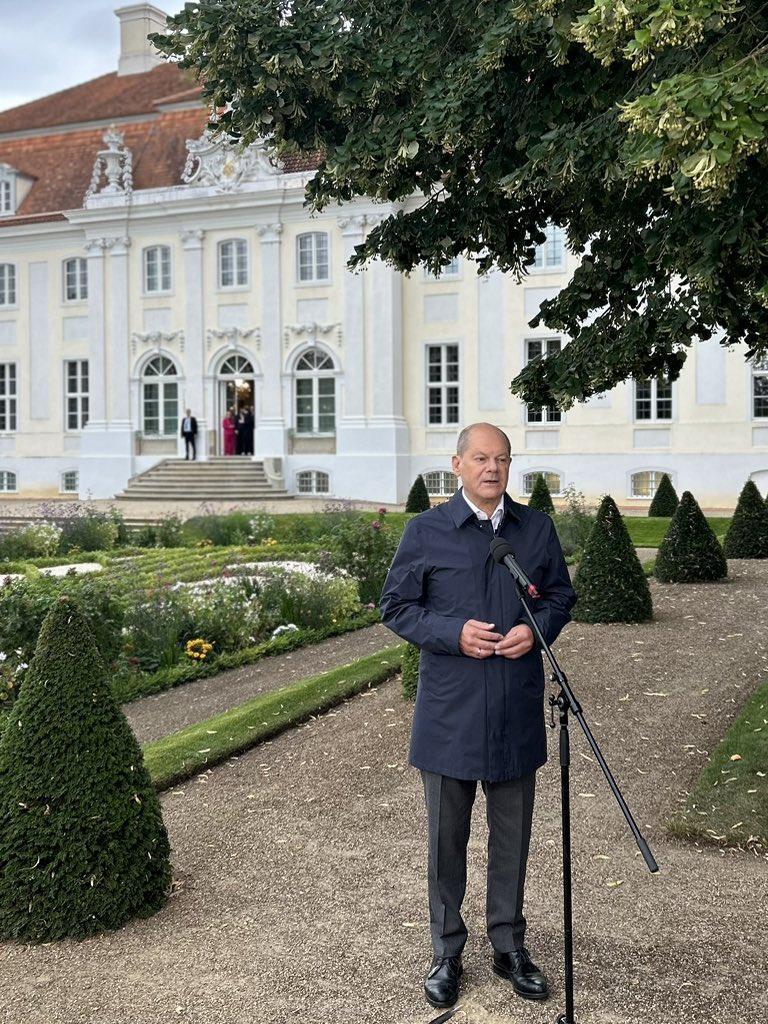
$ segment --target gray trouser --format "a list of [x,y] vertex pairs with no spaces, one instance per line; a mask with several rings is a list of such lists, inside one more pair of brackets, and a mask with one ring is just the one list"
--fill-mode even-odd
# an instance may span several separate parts
[[[476,781],[459,779],[421,770],[428,820],[428,888],[431,935],[434,955],[453,956],[461,953],[467,938],[467,931],[460,910],[466,889],[467,855],[471,815],[476,792]],[[535,771],[524,777],[502,782],[480,781],[486,798],[487,819],[489,828],[486,908],[487,934],[495,950],[507,953],[523,946],[526,922],[523,912],[524,887],[535,792]]]

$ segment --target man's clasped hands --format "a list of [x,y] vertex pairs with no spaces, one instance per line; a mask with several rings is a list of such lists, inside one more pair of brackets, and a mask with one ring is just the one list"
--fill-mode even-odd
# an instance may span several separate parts
[[464,624],[460,636],[459,644],[461,652],[466,656],[481,659],[494,655],[498,655],[512,659],[520,657],[528,652],[534,646],[534,635],[530,627],[522,623],[513,627],[504,635],[494,631],[495,624],[471,619]]

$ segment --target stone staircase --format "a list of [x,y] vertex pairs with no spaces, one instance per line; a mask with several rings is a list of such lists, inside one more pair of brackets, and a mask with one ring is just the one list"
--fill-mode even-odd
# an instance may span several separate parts
[[276,486],[268,479],[262,462],[252,461],[250,457],[220,456],[203,461],[188,461],[181,458],[165,459],[148,470],[131,478],[124,491],[115,496],[120,501],[247,501],[293,499],[286,490]]

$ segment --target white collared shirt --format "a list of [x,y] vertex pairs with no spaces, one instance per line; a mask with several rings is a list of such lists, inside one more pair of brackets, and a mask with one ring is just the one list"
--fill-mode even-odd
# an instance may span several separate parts
[[185,417],[182,428],[184,432],[192,432],[191,421],[191,417]]
[[475,513],[479,520],[491,519],[494,532],[498,531],[498,527],[504,511],[504,494],[501,495],[498,503],[491,516],[489,517],[486,512],[474,504],[466,495],[462,485],[461,490],[462,495],[469,506]]

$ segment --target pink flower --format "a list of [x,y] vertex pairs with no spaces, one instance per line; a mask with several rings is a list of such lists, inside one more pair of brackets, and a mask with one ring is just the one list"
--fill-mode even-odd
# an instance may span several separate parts
[[381,523],[377,520],[375,520],[371,523],[372,529],[376,530],[380,530],[381,526]]
[[384,507],[380,507],[378,511],[379,516],[383,516],[387,514],[387,509]]

